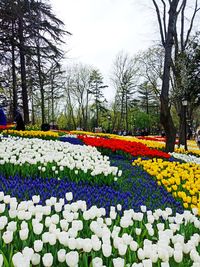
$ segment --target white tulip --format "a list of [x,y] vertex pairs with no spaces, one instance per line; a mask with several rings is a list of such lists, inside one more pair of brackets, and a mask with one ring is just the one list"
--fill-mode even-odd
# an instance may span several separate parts
[[51,216],[51,222],[54,224],[58,224],[60,219],[59,220],[59,215],[57,214],[55,214]]
[[67,201],[71,201],[73,199],[73,195],[72,192],[69,192],[65,194],[65,197]]
[[55,211],[57,212],[61,212],[62,210],[62,204],[60,203],[56,203],[55,206]]
[[15,232],[17,229],[17,222],[13,221],[12,221],[8,223],[7,227],[7,231],[10,231]]
[[92,266],[95,267],[101,267],[103,265],[103,261],[102,258],[96,257],[92,259]]
[[13,232],[11,231],[5,231],[3,234],[2,238],[5,244],[8,244],[12,242],[13,238]]
[[127,245],[123,244],[124,243],[119,243],[118,247],[118,251],[120,256],[124,256],[126,253],[127,249]]
[[174,253],[174,258],[175,262],[179,263],[182,262],[183,258],[183,254],[181,250],[175,250]]
[[21,229],[19,232],[20,239],[24,241],[27,240],[29,232],[29,229],[27,228],[23,228],[25,229]]
[[122,210],[122,205],[121,204],[117,204],[117,210],[120,211]]
[[39,265],[40,263],[41,257],[38,253],[34,253],[31,258],[31,263],[34,265]]
[[124,267],[125,262],[123,258],[118,258],[120,257],[113,259],[113,263],[114,267]]
[[51,267],[53,264],[53,257],[51,253],[45,253],[42,258],[43,265],[46,267]]
[[151,259],[146,259],[142,261],[144,267],[152,267],[153,266],[152,263]]
[[3,261],[3,256],[4,255],[0,254],[0,267],[4,266],[3,265],[4,259]]
[[41,240],[35,240],[34,243],[34,248],[35,252],[40,252],[43,248],[43,241]]
[[141,261],[142,260],[145,258],[144,252],[142,248],[139,248],[137,252],[138,257]]
[[23,257],[24,256],[26,258],[31,259],[33,254],[34,254],[34,250],[32,248],[26,247],[22,250]]
[[77,266],[77,265],[79,261],[79,255],[77,251],[72,251],[66,254],[66,262],[69,267],[73,267]]
[[84,240],[83,247],[83,251],[87,253],[89,253],[92,249],[92,243],[91,239],[87,238]]
[[33,225],[33,230],[34,234],[39,235],[42,233],[43,229],[43,224],[41,223],[37,223]]
[[42,235],[42,239],[43,243],[48,243],[49,241],[49,232],[44,232]]
[[10,195],[5,195],[4,198],[4,202],[5,204],[9,204],[11,198]]
[[15,267],[21,266],[20,265],[22,262],[24,258],[23,254],[21,252],[17,252],[17,253],[13,255],[12,260],[13,263]]
[[161,262],[161,267],[170,267],[169,262]]
[[138,235],[138,237],[141,233],[141,228],[135,228],[136,235]]
[[49,237],[48,235],[49,240],[48,241],[50,245],[54,246],[56,243],[56,234],[52,233],[49,233]]
[[3,204],[0,204],[0,213],[3,213],[5,211],[5,207],[6,207],[5,203],[1,203]]
[[108,258],[109,257],[110,257],[112,252],[112,248],[110,244],[102,244],[102,251],[104,256]]
[[133,241],[130,242],[130,248],[132,251],[136,251],[138,248],[138,243],[133,240]]
[[66,250],[64,249],[60,249],[57,253],[58,261],[62,263],[65,262],[66,256]]

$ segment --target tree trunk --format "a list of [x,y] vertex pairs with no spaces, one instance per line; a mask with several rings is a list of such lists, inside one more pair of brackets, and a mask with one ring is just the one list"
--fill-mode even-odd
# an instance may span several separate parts
[[21,17],[20,16],[18,21],[19,31],[19,48],[20,58],[21,78],[22,94],[23,108],[24,118],[24,122],[25,124],[29,123],[29,115],[28,98],[27,88],[26,79],[26,74],[25,57],[24,39],[23,32],[23,21]]
[[44,91],[43,82],[41,68],[41,64],[40,49],[39,44],[37,44],[37,54],[38,66],[38,70],[39,84],[40,88],[41,102],[41,110],[42,120],[42,124],[45,123],[45,113],[44,98]]
[[15,62],[15,49],[14,32],[14,22],[12,19],[12,43],[11,41],[12,45],[12,83],[13,101],[12,112],[12,116],[13,122],[15,117],[15,112],[17,108],[17,99],[16,82],[16,74],[15,69],[16,71]]
[[164,73],[163,74],[162,88],[160,97],[161,105],[160,121],[164,128],[166,136],[166,145],[165,150],[168,152],[172,152],[174,151],[176,136],[176,129],[174,125],[170,111],[169,100],[169,85],[170,77],[171,59],[173,43],[173,36],[176,24],[177,12],[178,11],[176,11],[179,0],[174,0],[171,4],[169,12],[169,18],[167,35],[165,45]]

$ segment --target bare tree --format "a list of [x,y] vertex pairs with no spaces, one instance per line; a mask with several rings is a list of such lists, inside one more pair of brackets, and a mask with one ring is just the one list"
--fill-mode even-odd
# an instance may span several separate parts
[[135,87],[136,83],[136,72],[135,63],[133,59],[126,53],[122,51],[117,55],[117,56],[114,62],[113,74],[112,75],[112,80],[116,89],[116,95],[115,99],[117,102],[117,104],[120,109],[120,116],[118,126],[121,130],[124,126],[127,132],[129,129],[128,121],[129,113],[129,104],[130,104],[133,97]]
[[[187,4],[187,0],[152,0],[154,6],[156,11],[159,27],[161,39],[162,44],[164,48],[164,52],[165,56],[164,61],[164,66],[161,92],[160,96],[161,106],[160,121],[164,128],[166,135],[166,151],[174,151],[175,142],[176,136],[176,129],[170,112],[171,104],[169,96],[170,84],[170,73],[172,69],[175,75],[175,80],[177,80],[178,74],[176,73],[176,69],[173,62],[173,47],[175,50],[175,59],[176,57],[176,53],[179,53],[179,49],[178,47],[180,42],[181,49],[185,49],[192,29],[195,17],[198,11],[198,0],[195,0],[195,5],[193,14],[190,21],[188,31],[185,30],[186,22],[185,15],[185,11]],[[178,27],[178,21],[181,24]],[[178,29],[180,29],[180,33],[178,34]]]

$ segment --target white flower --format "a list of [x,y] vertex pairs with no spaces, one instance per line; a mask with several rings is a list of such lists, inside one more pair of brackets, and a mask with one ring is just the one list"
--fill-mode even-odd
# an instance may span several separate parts
[[138,248],[138,243],[133,240],[133,241],[130,242],[130,248],[132,251],[136,251]]
[[175,250],[174,253],[174,258],[175,262],[179,263],[182,262],[183,258],[183,254],[181,250]]
[[127,249],[127,245],[123,244],[124,243],[119,243],[118,248],[119,254],[120,256],[124,256],[126,253]]
[[117,204],[117,210],[120,211],[122,210],[122,205],[121,204]]
[[57,224],[59,223],[59,215],[57,214],[55,214],[51,216],[51,222],[56,225]]
[[142,261],[144,267],[152,267],[153,266],[152,263],[151,259],[146,259]]
[[6,207],[5,203],[1,203],[3,204],[0,204],[0,213],[3,213],[5,211],[5,207]]
[[33,226],[33,231],[36,235],[40,235],[42,233],[43,229],[43,224],[41,223],[35,223]]
[[118,173],[118,177],[121,177],[122,173],[122,170],[119,170]]
[[57,253],[58,261],[62,263],[65,262],[66,256],[66,250],[64,249],[60,249]]
[[34,243],[34,248],[35,252],[40,252],[43,248],[43,241],[41,240],[35,240]]
[[79,261],[79,255],[77,251],[72,251],[66,254],[66,262],[69,267],[73,267],[77,266],[77,265]]
[[139,248],[137,252],[138,258],[141,260],[143,260],[145,257],[143,249]]
[[12,242],[13,238],[13,232],[11,231],[5,231],[3,234],[2,238],[5,244],[8,244]]
[[47,171],[46,170],[46,167],[42,167],[41,170],[43,172]]
[[12,221],[8,223],[7,227],[7,231],[10,231],[15,232],[17,228],[17,222],[13,221]]
[[0,254],[0,267],[4,266],[3,265],[4,259],[3,261],[3,256],[4,255]]
[[139,235],[141,234],[141,229],[139,228],[135,228],[136,235],[140,236]]
[[51,267],[53,264],[53,257],[51,253],[45,253],[43,257],[42,258],[43,265],[46,267]]
[[125,265],[124,260],[123,258],[118,258],[120,257],[113,259],[113,263],[114,267],[124,267],[124,263]]
[[65,194],[65,197],[67,201],[71,201],[73,199],[73,195],[72,192],[69,192]]
[[110,257],[112,252],[112,248],[110,244],[102,244],[102,251],[104,256],[106,257]]
[[161,267],[170,267],[169,262],[161,262]]
[[92,259],[92,267],[99,267],[103,266],[103,262],[102,258],[96,257]]
[[32,197],[33,203],[36,204],[40,202],[40,196],[39,195],[35,195],[33,196]]
[[55,171],[56,170],[56,166],[52,166],[52,171]]
[[21,229],[19,232],[20,239],[24,241],[25,240],[27,240],[29,232],[29,229],[27,228],[23,228],[25,229]]
[[26,258],[31,259],[32,255],[34,254],[34,250],[32,248],[26,247],[22,250],[23,257],[24,256]]
[[147,210],[146,206],[143,205],[140,207],[142,212],[145,213]]
[[21,252],[17,252],[17,253],[13,255],[12,260],[12,261],[15,267],[16,265],[16,267],[20,266],[23,261],[24,257],[22,253]]
[[31,258],[31,261],[33,265],[39,265],[40,263],[41,257],[38,253],[34,253]]

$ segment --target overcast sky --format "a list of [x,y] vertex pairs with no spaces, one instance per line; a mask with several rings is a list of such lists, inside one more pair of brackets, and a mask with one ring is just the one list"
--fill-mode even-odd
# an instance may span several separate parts
[[[147,49],[151,45],[153,40],[158,39],[156,20],[154,10],[151,9],[151,0],[50,0],[54,14],[65,23],[65,29],[73,34],[72,36],[66,38],[66,51],[69,50],[67,57],[71,59],[66,61],[68,62],[73,61],[94,66],[94,67],[98,68],[104,77],[104,82],[110,85],[109,77],[110,75],[112,64],[118,52],[123,50],[132,55],[136,54],[138,51]],[[105,93],[106,97],[109,99],[113,97],[114,92],[110,86]],[[146,5],[147,2],[149,6]]]

